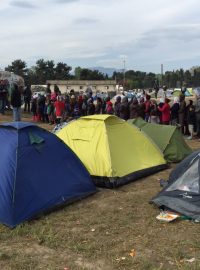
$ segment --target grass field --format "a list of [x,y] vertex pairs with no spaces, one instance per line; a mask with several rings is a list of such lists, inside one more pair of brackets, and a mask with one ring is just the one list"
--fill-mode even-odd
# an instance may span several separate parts
[[[199,234],[200,228],[200,224],[185,220],[168,223],[163,223],[156,220],[156,217],[159,213],[159,209],[148,202],[160,189],[158,178],[167,179],[170,172],[176,165],[173,163],[169,169],[139,180],[114,190],[102,189],[94,195],[83,200],[67,206],[35,220],[26,222],[12,230],[0,224],[0,270],[27,270],[31,269],[64,270],[126,270],[140,269],[145,270],[178,269],[189,270],[200,269],[200,239]],[[198,150],[200,142],[196,141],[189,141],[190,146]],[[12,120],[10,115],[6,116],[0,116],[0,122]],[[29,120],[29,116],[26,114],[23,120]],[[188,262],[188,260],[194,258],[193,262]],[[50,129],[48,125],[42,127]]]

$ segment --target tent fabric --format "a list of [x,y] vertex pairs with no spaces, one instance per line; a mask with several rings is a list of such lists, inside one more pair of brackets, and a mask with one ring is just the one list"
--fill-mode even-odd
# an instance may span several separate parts
[[[7,123],[0,126],[0,142],[1,146],[0,165],[0,222],[9,226],[13,227],[22,222],[31,218],[40,213],[65,202],[69,202],[86,196],[97,191],[85,167],[74,153],[60,140],[53,134],[35,125],[27,123]],[[32,138],[36,138],[37,143],[32,143]],[[33,134],[31,139],[29,135]]]
[[176,126],[167,125],[163,125],[148,123],[141,118],[135,118],[137,119],[132,119],[128,121],[129,123],[134,125],[136,126],[148,135],[154,142],[160,148],[164,155],[164,158],[169,162],[178,162],[182,160],[187,156],[192,153],[192,151],[188,145],[186,143],[182,135]]
[[166,167],[166,163],[161,152],[158,148],[145,134],[141,133],[139,129],[130,125],[125,121],[113,115],[94,115],[90,116],[82,117],[77,120],[70,123],[55,134],[66,143],[77,155],[84,164],[93,178],[97,185],[109,187],[114,187],[128,182],[158,170]]
[[[179,89],[174,89],[172,96],[174,97],[178,97],[182,94],[181,89],[177,88]],[[184,94],[186,97],[192,96],[193,95],[192,90],[193,92],[192,88],[187,88]]]
[[152,202],[158,206],[164,208],[162,207],[168,208],[179,213],[200,221],[200,151],[198,150],[190,155],[179,164],[172,172],[169,177],[168,185],[152,199]]

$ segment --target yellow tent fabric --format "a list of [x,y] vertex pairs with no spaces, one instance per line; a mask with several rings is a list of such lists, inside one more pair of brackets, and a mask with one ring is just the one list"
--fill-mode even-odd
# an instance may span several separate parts
[[[93,115],[91,116],[82,117],[77,120],[73,121],[57,132],[56,135],[66,143],[77,155],[86,167],[92,176],[101,177],[103,182],[106,178],[112,182],[116,182],[115,185],[119,182],[120,178],[127,177],[122,181],[127,182],[134,178],[138,178],[152,171],[151,167],[155,169],[166,167],[166,163],[160,150],[149,137],[148,137],[136,127],[132,126],[125,121],[113,115]],[[133,175],[136,171],[138,175]]]

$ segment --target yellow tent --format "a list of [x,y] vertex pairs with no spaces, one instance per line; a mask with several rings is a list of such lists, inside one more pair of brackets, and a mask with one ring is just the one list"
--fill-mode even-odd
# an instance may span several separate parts
[[86,167],[97,185],[101,186],[112,187],[118,186],[157,171],[166,167],[166,163],[161,152],[149,137],[148,137],[136,127],[129,124],[125,121],[113,115],[93,115],[91,116],[82,117],[77,120],[73,121],[57,132],[57,136],[65,142],[77,155]]

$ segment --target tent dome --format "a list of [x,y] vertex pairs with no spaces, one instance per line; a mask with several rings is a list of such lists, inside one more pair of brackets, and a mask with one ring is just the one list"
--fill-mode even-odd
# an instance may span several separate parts
[[0,165],[0,222],[9,226],[13,227],[22,222],[33,217],[39,213],[62,203],[74,200],[85,196],[91,193],[95,192],[95,187],[92,182],[88,173],[84,166],[75,154],[60,140],[53,134],[31,123],[19,122],[0,124],[0,142],[1,146]]
[[169,162],[178,162],[182,160],[187,156],[192,153],[192,149],[187,145],[182,135],[176,126],[155,124],[149,123],[148,123],[141,118],[138,118],[134,119],[128,120],[129,123],[135,125],[151,138],[164,154],[164,158]]
[[114,187],[131,181],[138,178],[149,174],[166,167],[166,163],[160,150],[151,140],[136,127],[132,126],[125,121],[113,115],[92,115],[90,116],[82,117],[77,120],[70,123],[56,133],[56,135],[60,138],[75,152],[86,167],[98,186]]

